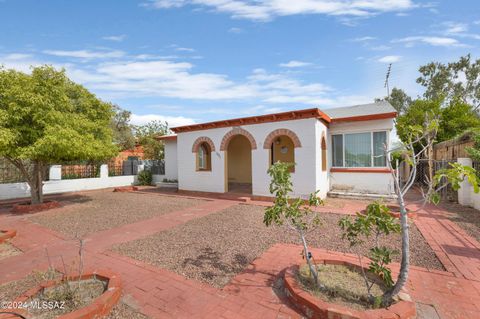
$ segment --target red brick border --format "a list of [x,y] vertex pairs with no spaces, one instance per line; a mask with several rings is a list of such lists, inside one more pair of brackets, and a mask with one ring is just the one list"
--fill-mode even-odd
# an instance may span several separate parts
[[24,214],[38,212],[51,209],[60,207],[61,206],[59,202],[54,200],[43,201],[45,202],[38,204],[22,203],[14,204],[11,210],[12,213],[20,214]]
[[[95,271],[87,273],[81,276],[73,276],[68,278],[71,280],[76,280],[81,279],[83,280],[95,278],[105,281],[108,281],[108,286],[104,293],[95,299],[89,305],[75,311],[57,317],[57,319],[81,319],[100,318],[109,314],[111,310],[118,302],[121,296],[122,290],[122,283],[120,277],[114,273],[107,270],[102,270],[100,271]],[[22,303],[27,301],[44,289],[50,287],[57,285],[60,281],[47,281],[27,291],[21,296],[16,299],[15,302]],[[26,310],[21,310],[14,309],[14,310],[26,315]]]
[[237,135],[242,135],[246,137],[250,142],[251,146],[251,149],[257,149],[257,145],[255,140],[251,133],[250,133],[244,129],[239,127],[236,127],[227,133],[226,133],[222,140],[220,148],[221,151],[226,151],[229,143],[231,139]]
[[0,230],[0,244],[13,237],[16,236],[16,230],[10,229],[6,230]]
[[138,187],[136,186],[125,186],[121,187],[118,187],[114,188],[113,192],[127,192],[138,191]]
[[288,129],[277,129],[268,134],[268,135],[265,140],[263,148],[266,149],[270,149],[273,142],[276,137],[281,136],[285,136],[289,137],[292,141],[294,145],[295,148],[300,147],[302,146],[300,141],[297,135],[292,131]]
[[[387,308],[362,311],[352,309],[332,303],[329,303],[315,297],[301,288],[298,284],[295,274],[298,270],[298,266],[292,266],[285,271],[284,277],[286,294],[288,299],[294,304],[309,318],[315,319],[328,318],[368,319],[389,318],[393,318],[408,319],[416,317],[416,310],[415,303],[410,301],[400,301]],[[358,265],[339,259],[337,260],[323,260],[322,263],[327,264],[336,264],[349,266],[358,268]]]
[[197,153],[198,151],[198,149],[202,143],[205,143],[209,145],[211,153],[215,151],[215,147],[213,142],[209,137],[203,136],[202,137],[198,137],[195,141],[192,146],[192,153]]

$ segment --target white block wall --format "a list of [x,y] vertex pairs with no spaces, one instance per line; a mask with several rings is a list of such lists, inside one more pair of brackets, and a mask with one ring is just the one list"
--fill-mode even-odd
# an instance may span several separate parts
[[[89,190],[134,185],[137,181],[137,176],[122,176],[108,177],[108,165],[101,165],[101,178],[86,178],[80,179],[58,180],[58,169],[61,170],[60,166],[53,166],[51,170],[52,177],[56,179],[47,181],[44,184],[43,190],[44,194],[51,194]],[[0,184],[0,200],[9,199],[30,197],[30,189],[27,183],[13,183],[11,184]]]
[[[472,207],[480,210],[480,193],[474,193],[473,186],[468,183],[468,181],[464,181],[461,183],[461,187],[458,192],[458,200],[461,205]],[[472,159],[468,158],[457,158],[457,162],[465,166],[472,167]]]
[[[296,165],[295,171],[292,175],[292,180],[294,187],[294,195],[304,197],[324,185],[324,189],[329,188],[326,180],[320,183],[316,180],[322,176],[316,173],[316,168],[319,163],[318,159],[320,147],[318,133],[322,131],[321,122],[314,118],[239,126],[253,135],[258,148],[252,151],[252,190],[254,195],[265,196],[271,196],[269,189],[270,178],[267,173],[269,165],[269,150],[263,148],[264,142],[269,133],[277,129],[289,129],[297,134],[302,146],[294,149]],[[188,132],[178,134],[177,141],[178,171],[179,189],[188,190],[225,193],[225,154],[220,149],[222,139],[233,127],[220,128]],[[195,154],[191,152],[193,144],[197,138],[203,136],[209,137],[216,146],[211,158],[212,171],[196,171],[196,163]]]
[[[350,188],[348,192],[385,194],[392,194],[394,191],[393,179],[390,173],[362,173],[351,172],[345,173],[341,172],[331,172],[329,177],[330,189],[343,189],[347,186]],[[331,136],[337,134],[359,133],[377,131],[386,131],[390,132],[393,128],[393,119],[380,119],[382,120],[360,121],[356,122],[334,123],[329,126],[328,143],[327,149],[330,151],[328,158],[330,169],[332,162],[332,157],[331,153],[332,147],[332,141]]]

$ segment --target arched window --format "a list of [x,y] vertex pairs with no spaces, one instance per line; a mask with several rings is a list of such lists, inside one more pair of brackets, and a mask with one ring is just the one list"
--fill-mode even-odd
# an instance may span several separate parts
[[199,145],[197,153],[197,170],[202,171],[210,171],[211,169],[211,150],[209,144],[204,142]]
[[325,136],[322,136],[321,145],[321,149],[322,155],[321,159],[322,163],[322,171],[326,171],[327,169],[327,147],[326,145]]
[[[295,164],[294,143],[290,137],[285,135],[277,136],[273,141],[270,148],[271,160],[272,166],[276,162],[281,162]],[[291,166],[291,172],[295,171],[294,165]]]

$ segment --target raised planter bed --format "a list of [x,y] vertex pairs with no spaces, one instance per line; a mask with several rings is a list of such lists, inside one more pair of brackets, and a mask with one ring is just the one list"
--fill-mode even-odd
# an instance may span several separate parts
[[121,187],[118,187],[114,188],[113,192],[127,192],[138,191],[138,187],[136,186],[125,186]]
[[38,212],[51,209],[60,207],[61,206],[59,202],[54,200],[49,200],[47,201],[42,202],[44,203],[37,204],[33,204],[33,206],[30,202],[24,203],[14,204],[11,210],[12,213],[19,214],[24,214]]
[[8,229],[10,230],[0,230],[0,244],[13,237],[16,236],[16,230]]
[[[363,311],[353,309],[340,305],[324,301],[314,296],[305,290],[298,284],[296,275],[299,268],[298,266],[292,266],[286,270],[284,275],[285,291],[288,299],[302,311],[307,317],[312,319],[331,318],[354,319],[365,319],[394,318],[407,319],[416,317],[416,310],[414,302],[410,301],[401,300],[386,308],[378,309],[374,309]],[[348,267],[359,268],[356,264],[340,260],[324,260],[319,263],[338,265],[344,265]]]
[[[118,302],[121,296],[122,290],[122,286],[121,279],[115,274],[109,271],[104,270],[85,273],[82,277],[77,276],[69,277],[70,280],[82,280],[95,279],[107,282],[107,287],[103,293],[86,306],[69,313],[63,314],[57,317],[57,319],[81,319],[100,318],[109,314],[112,309]],[[25,303],[34,298],[44,289],[53,287],[61,283],[58,281],[47,281],[29,290],[15,300],[14,303],[19,304]],[[14,310],[27,317],[29,317],[28,312],[22,308],[21,310]]]

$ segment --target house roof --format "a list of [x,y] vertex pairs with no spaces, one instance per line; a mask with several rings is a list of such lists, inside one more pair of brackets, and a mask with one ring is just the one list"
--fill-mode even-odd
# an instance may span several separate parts
[[362,121],[378,119],[392,118],[396,117],[396,111],[388,102],[383,101],[368,104],[337,108],[328,109],[324,111],[317,108],[306,109],[256,116],[231,119],[183,126],[175,127],[171,129],[173,132],[178,133],[216,128],[273,122],[310,118],[316,118],[327,124],[334,122],[339,122]]
[[177,139],[177,135],[175,134],[169,134],[171,135],[166,135],[158,136],[154,137],[158,140],[175,140]]

